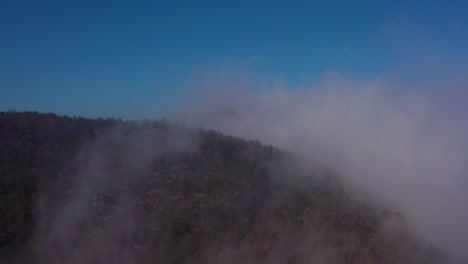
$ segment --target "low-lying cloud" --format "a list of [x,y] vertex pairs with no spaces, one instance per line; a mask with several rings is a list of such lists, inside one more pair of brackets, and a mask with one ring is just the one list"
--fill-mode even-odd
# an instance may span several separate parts
[[184,110],[178,110],[169,115],[177,120],[218,130],[233,135],[249,139],[258,139],[263,142],[296,152],[311,162],[331,168],[352,184],[376,194],[395,209],[403,213],[409,225],[415,233],[429,242],[439,246],[461,259],[468,258],[466,251],[466,238],[468,234],[468,192],[468,123],[463,117],[464,104],[468,103],[463,91],[466,83],[421,82],[410,85],[382,78],[366,81],[359,81],[328,72],[317,84],[304,88],[291,89],[281,82],[260,82],[254,77],[236,70],[232,73],[228,68],[222,70],[208,71],[196,75],[188,90],[190,101],[184,103]]

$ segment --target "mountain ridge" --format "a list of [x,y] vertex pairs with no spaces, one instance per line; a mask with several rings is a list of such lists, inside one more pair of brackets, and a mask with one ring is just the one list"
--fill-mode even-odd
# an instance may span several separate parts
[[303,172],[295,167],[294,154],[271,146],[264,146],[258,141],[248,141],[209,130],[189,128],[166,120],[137,122],[114,119],[93,119],[27,112],[0,112],[0,178],[1,184],[0,263],[152,263],[156,261],[166,263],[330,263],[447,263],[448,259],[443,253],[412,236],[405,226],[403,215],[383,208],[376,208],[353,198],[338,176],[326,170]]

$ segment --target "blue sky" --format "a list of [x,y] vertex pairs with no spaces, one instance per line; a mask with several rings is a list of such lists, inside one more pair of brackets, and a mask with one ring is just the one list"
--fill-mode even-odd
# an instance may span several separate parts
[[468,1],[378,1],[374,0],[344,1],[98,1],[50,1],[0,0],[0,110],[30,110],[75,115],[136,117],[140,115],[159,115],[182,95],[181,88],[191,77],[194,70],[208,65],[252,63],[257,72],[269,78],[282,78],[292,87],[313,82],[325,71],[332,70],[361,78],[370,78],[391,72],[406,71],[416,64],[431,65],[431,72],[460,70],[459,65],[465,65],[468,57]]

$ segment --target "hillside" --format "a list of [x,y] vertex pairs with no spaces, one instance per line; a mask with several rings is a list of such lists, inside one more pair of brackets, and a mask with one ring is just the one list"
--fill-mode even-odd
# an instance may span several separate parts
[[377,208],[354,198],[341,182],[339,177],[325,170],[304,172],[294,168],[294,155],[274,147],[223,135],[217,132],[192,129],[163,120],[159,121],[126,122],[114,119],[94,119],[76,118],[30,112],[0,112],[0,263],[447,263],[445,256],[439,251],[414,238],[404,225],[404,216],[383,208]]

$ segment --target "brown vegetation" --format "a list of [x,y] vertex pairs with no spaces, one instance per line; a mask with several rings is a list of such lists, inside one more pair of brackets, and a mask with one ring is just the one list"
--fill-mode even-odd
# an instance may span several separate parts
[[[398,214],[357,201],[345,189],[336,175],[314,172],[298,181],[290,181],[298,172],[287,165],[292,155],[270,146],[263,146],[258,142],[246,141],[211,131],[193,130],[164,121],[152,122],[126,122],[114,119],[96,120],[26,112],[22,113],[0,113],[0,263],[447,263],[441,253],[418,241],[406,232],[403,218]],[[388,223],[395,225],[390,232],[384,228]]]

